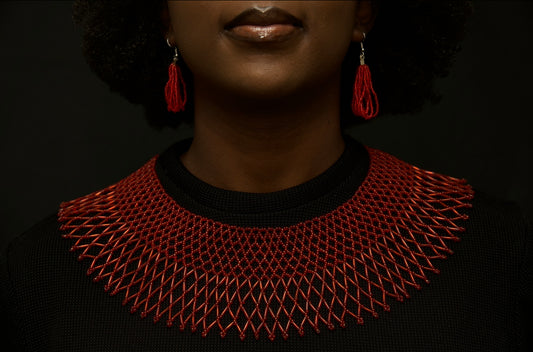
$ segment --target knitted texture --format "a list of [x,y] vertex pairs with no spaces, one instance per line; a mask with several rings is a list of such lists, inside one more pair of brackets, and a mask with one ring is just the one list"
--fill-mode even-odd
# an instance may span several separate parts
[[421,289],[421,283],[428,283],[428,273],[439,273],[434,262],[452,253],[448,245],[464,230],[460,223],[467,218],[466,209],[471,207],[472,189],[465,181],[419,169],[382,152],[368,148],[370,159],[369,174],[352,198],[329,213],[291,226],[266,228],[240,227],[219,222],[191,213],[166,194],[155,173],[156,158],[122,181],[103,190],[60,205],[59,219],[64,237],[75,242],[70,250],[79,253],[79,260],[88,260],[90,264],[87,274],[105,283],[105,288],[111,295],[122,294],[124,305],[129,305],[132,312],[140,311],[141,317],[151,316],[155,322],[164,319],[169,326],[176,325],[181,329],[189,328],[205,335],[215,327],[223,337],[232,329],[243,339],[249,333],[258,338],[263,334],[272,340],[279,335],[286,339],[292,330],[303,336],[305,328],[310,327],[318,332],[321,327],[333,328],[355,323],[362,324],[365,317],[378,317],[378,313],[390,310],[389,301],[407,299],[411,287]]

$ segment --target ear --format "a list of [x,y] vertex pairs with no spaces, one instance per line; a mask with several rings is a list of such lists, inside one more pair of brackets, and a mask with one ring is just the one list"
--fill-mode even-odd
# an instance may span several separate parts
[[364,37],[363,33],[367,34],[372,28],[374,24],[377,13],[377,4],[375,0],[362,0],[357,3],[355,27],[354,27],[352,35],[352,41],[359,42],[363,41]]
[[176,45],[175,40],[175,38],[172,25],[168,7],[168,2],[163,8],[161,12],[161,17],[160,15],[162,26],[162,33],[164,36],[165,40],[168,39],[169,43],[174,46]]

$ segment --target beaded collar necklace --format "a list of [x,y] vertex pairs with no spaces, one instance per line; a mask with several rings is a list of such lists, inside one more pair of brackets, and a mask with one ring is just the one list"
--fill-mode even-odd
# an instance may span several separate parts
[[168,325],[200,332],[203,337],[215,329],[223,337],[234,329],[242,340],[249,333],[258,339],[262,334],[273,341],[277,335],[286,339],[292,331],[302,335],[308,326],[318,332],[321,327],[333,328],[363,323],[366,317],[377,317],[380,312],[390,310],[389,300],[401,301],[408,297],[410,288],[420,289],[422,283],[428,283],[428,273],[439,273],[435,263],[451,254],[450,243],[458,240],[473,197],[472,188],[464,181],[417,168],[378,150],[367,148],[370,162],[368,174],[353,196],[330,212],[288,226],[274,227],[235,226],[190,212],[165,192],[156,172],[157,156],[124,180],[107,188],[61,205],[59,219],[64,238],[74,241],[71,251],[78,253],[79,260],[91,263],[86,274],[105,283],[104,288],[111,295],[122,294],[123,302],[144,318],[149,316],[156,322],[163,320]]

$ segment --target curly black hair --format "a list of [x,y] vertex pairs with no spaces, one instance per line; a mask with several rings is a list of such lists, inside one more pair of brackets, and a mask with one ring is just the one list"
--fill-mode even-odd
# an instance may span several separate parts
[[[379,98],[381,114],[413,113],[420,110],[426,101],[437,103],[441,97],[434,87],[435,78],[444,77],[448,74],[455,55],[461,49],[459,44],[465,35],[467,20],[472,12],[472,1],[462,0],[445,1],[417,0],[396,0],[392,1],[374,0],[378,14],[373,28],[365,42],[366,61],[371,68],[375,90]],[[165,41],[166,26],[161,16],[167,0],[74,0],[73,17],[82,30],[84,55],[91,69],[115,91],[119,93],[132,103],[141,104],[145,107],[148,120],[154,127],[177,126],[182,121],[192,121],[193,104],[187,104],[186,110],[178,115],[167,112],[163,92],[167,77],[167,69],[173,55]],[[352,43],[343,65],[342,93],[343,127],[357,120],[351,116],[350,103],[355,72],[359,63],[359,45]],[[188,97],[192,96],[192,74],[181,61],[182,70],[187,83]]]

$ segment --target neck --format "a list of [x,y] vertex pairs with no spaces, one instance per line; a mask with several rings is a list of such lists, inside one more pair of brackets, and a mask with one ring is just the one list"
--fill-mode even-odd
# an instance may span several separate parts
[[307,91],[305,96],[295,96],[285,99],[254,100],[246,97],[237,98],[224,96],[219,94],[211,94],[200,86],[195,89],[195,116],[193,141],[189,150],[182,157],[183,164],[191,173],[203,181],[223,189],[243,192],[260,193],[279,191],[305,182],[325,171],[339,158],[345,148],[340,127],[339,96],[339,85],[334,81],[330,87]]

